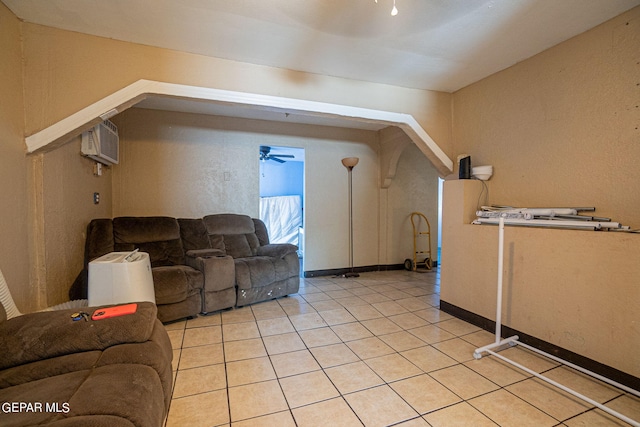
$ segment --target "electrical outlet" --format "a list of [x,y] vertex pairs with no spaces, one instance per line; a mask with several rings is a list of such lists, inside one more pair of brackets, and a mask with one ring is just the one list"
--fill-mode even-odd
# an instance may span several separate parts
[[94,192],[93,195],[93,203],[97,205],[100,201],[100,193],[98,192]]

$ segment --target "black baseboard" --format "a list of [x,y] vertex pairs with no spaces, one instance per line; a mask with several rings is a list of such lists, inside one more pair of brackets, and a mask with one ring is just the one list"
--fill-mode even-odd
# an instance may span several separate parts
[[[618,383],[636,390],[640,390],[640,378],[631,375],[586,357],[537,338],[506,326],[502,325],[502,337],[509,337],[515,335],[519,337],[518,341],[531,346],[576,365],[612,380]],[[442,300],[440,302],[440,309],[445,312],[479,327],[490,332],[495,333],[496,322]]]
[[[305,271],[303,277],[307,278],[327,276],[341,276],[349,272],[351,272],[351,268],[341,268],[339,269],[329,269],[323,270]],[[381,265],[365,266],[353,267],[353,272],[360,273],[376,271],[382,271],[399,270],[404,269],[404,264],[398,264],[396,265]]]
[[[351,268],[343,268],[339,269],[332,269],[308,271],[304,271],[302,277],[307,278],[327,276],[341,276],[351,271]],[[389,265],[378,265],[354,267],[352,271],[359,273],[377,271],[386,271],[401,270],[405,269],[404,264],[393,264]],[[437,268],[437,261],[433,261],[432,269]]]

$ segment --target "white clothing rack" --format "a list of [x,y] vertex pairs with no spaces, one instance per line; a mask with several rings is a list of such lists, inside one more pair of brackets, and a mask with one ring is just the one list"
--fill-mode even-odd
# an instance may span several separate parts
[[499,225],[498,273],[495,342],[476,349],[473,354],[475,359],[480,359],[485,352],[500,359],[546,382],[557,387],[566,392],[626,422],[635,427],[640,427],[640,422],[634,420],[555,381],[497,353],[502,347],[519,345],[527,349],[584,373],[636,396],[640,397],[640,392],[581,367],[518,341],[519,337],[517,335],[504,339],[501,338],[501,325],[503,270],[504,244],[504,218],[499,218]]

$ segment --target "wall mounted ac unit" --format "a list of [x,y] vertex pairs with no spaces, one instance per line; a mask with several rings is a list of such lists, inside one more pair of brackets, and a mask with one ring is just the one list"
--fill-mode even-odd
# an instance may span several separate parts
[[82,134],[82,140],[81,153],[85,156],[89,157],[96,161],[106,165],[118,164],[119,160],[119,140],[117,126],[109,120],[105,121],[95,126]]

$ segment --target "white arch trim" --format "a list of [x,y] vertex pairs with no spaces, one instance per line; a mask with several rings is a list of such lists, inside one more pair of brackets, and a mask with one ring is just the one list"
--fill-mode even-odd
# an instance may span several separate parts
[[451,173],[453,169],[453,162],[440,148],[414,118],[408,114],[297,99],[232,91],[145,80],[139,80],[44,129],[25,138],[28,154],[54,148],[68,141],[95,125],[131,107],[149,97],[170,97],[198,101],[205,101],[285,113],[298,114],[321,118],[336,118],[357,122],[374,123],[386,126],[396,126],[402,129],[429,159],[443,176]]

